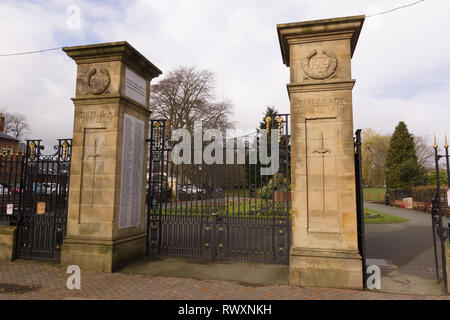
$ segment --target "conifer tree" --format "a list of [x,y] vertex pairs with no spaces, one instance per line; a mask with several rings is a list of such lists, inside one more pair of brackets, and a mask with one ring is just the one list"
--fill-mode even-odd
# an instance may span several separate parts
[[[249,165],[249,153],[246,154],[246,161],[245,165],[246,173],[246,178],[248,182],[251,185],[255,187],[259,187],[264,183],[263,179],[268,179],[265,177],[261,177],[260,173],[261,171],[261,165],[259,157],[259,152],[257,152],[257,165]],[[266,132],[267,129],[265,120],[268,116],[274,119],[278,112],[274,106],[267,106],[263,116],[262,120],[259,124],[258,128],[256,128],[257,132],[263,134],[267,134],[268,148],[268,155],[270,155],[270,146],[271,132],[267,133]],[[249,147],[258,148],[259,144],[254,140],[255,145]],[[275,128],[272,120],[270,124],[270,128]]]
[[402,121],[400,121],[391,137],[389,149],[387,156],[386,164],[389,170],[388,175],[388,184],[389,188],[409,188],[413,185],[423,183],[424,172],[422,167],[418,164],[413,135],[408,130],[406,124]]

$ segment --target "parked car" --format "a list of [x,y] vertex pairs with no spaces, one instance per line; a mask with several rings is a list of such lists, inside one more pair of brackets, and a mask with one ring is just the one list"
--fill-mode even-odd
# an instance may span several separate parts
[[8,194],[8,188],[7,188],[0,184],[0,195]]
[[177,190],[178,188],[178,193],[191,194],[195,194],[199,192],[202,192],[202,189],[196,186],[187,184],[185,185],[178,185]]
[[43,185],[45,189],[45,194],[49,195],[54,194],[57,192],[57,184],[55,183],[46,183],[48,184],[43,184]]
[[203,184],[205,185],[199,185],[198,188],[200,188],[204,194],[213,192],[214,191],[214,187],[213,187],[209,185]]
[[37,195],[46,194],[46,190],[45,186],[41,183],[33,183],[32,192]]
[[149,201],[153,201],[153,199],[164,202],[168,201],[170,197],[172,192],[171,188],[164,187],[162,191],[161,190],[161,186],[159,185],[155,185],[150,188],[150,190],[147,186],[147,197],[146,202],[149,203]]
[[17,183],[17,185],[10,185],[5,183],[1,183],[2,187],[6,189],[10,194],[19,193],[20,191],[20,187]]
[[192,185],[188,184],[186,185],[179,185],[177,188],[177,189],[179,193],[192,194],[205,194],[214,190],[212,187],[204,185]]

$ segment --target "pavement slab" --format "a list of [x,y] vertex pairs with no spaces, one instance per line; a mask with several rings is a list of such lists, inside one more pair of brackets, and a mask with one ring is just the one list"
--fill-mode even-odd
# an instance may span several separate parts
[[[286,285],[250,286],[230,281],[210,280],[202,280],[186,278],[166,277],[137,274],[113,273],[104,273],[82,270],[80,290],[69,290],[66,286],[68,275],[65,268],[53,265],[26,263],[20,261],[0,263],[0,284],[18,288],[15,292],[7,291],[0,291],[0,300],[14,300],[18,299],[33,300],[83,300],[87,299],[102,300],[240,300],[310,300],[314,299],[323,300],[397,300],[448,299],[448,296],[436,296],[401,294],[392,294],[369,291],[350,290],[326,288],[312,288],[294,287]],[[21,290],[23,286],[34,286],[29,290]]]
[[[445,295],[442,280],[438,282],[436,276],[431,221],[431,217],[429,213],[378,204],[369,202],[364,202],[365,207],[396,216],[406,218],[407,222],[380,224],[365,224],[365,231],[366,257],[373,264],[378,265],[376,261],[386,261],[391,266],[379,265],[381,273],[381,291],[393,293],[406,293],[436,295]],[[449,222],[444,218],[444,226]]]

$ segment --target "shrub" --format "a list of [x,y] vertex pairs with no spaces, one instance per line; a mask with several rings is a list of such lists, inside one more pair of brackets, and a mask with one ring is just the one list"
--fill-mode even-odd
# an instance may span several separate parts
[[[436,176],[436,171],[433,171],[427,174],[428,185],[436,185],[437,181]],[[439,176],[441,185],[442,184],[447,184],[447,173],[443,170],[439,170]]]
[[288,181],[284,176],[282,173],[277,173],[268,181],[267,185],[263,186],[259,192],[258,193],[259,196],[264,199],[271,199],[274,191],[280,191],[287,192],[291,190],[291,186],[288,182]]
[[[431,201],[436,195],[436,188],[435,184],[434,186],[428,185],[430,186],[421,186],[413,187],[412,192],[412,196],[414,201],[419,202],[431,202]],[[441,197],[446,197],[447,187],[448,186],[442,185],[441,186]]]

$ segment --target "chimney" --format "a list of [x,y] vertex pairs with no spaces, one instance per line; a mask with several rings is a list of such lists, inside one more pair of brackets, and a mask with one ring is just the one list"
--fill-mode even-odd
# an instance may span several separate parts
[[0,114],[0,132],[4,132],[5,122],[5,118],[3,114]]

